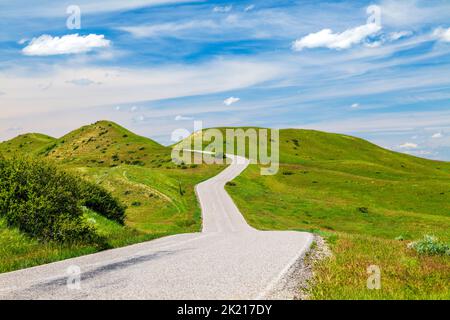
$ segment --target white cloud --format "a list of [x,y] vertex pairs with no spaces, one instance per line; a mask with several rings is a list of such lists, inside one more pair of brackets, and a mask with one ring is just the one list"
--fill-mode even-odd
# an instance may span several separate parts
[[419,146],[417,144],[409,142],[408,142],[401,144],[399,147],[399,148],[404,149],[415,149]]
[[22,45],[29,41],[28,39],[24,38],[22,39],[20,39],[17,43],[20,45]]
[[[75,64],[69,62],[57,65],[50,64],[41,72],[36,72],[35,66],[0,70],[0,76],[1,90],[8,94],[1,96],[1,105],[9,105],[0,114],[0,119],[75,108],[88,108],[96,106],[102,106],[133,105],[140,101],[151,101],[220,93],[238,90],[277,79],[293,71],[286,66],[285,61],[269,61],[259,58],[248,59],[242,58],[235,60],[222,58],[213,61],[190,65],[177,64],[139,68],[107,67],[98,67]],[[66,82],[70,80],[80,78],[94,79],[103,85],[75,86]],[[36,85],[40,83],[44,84],[53,83],[51,90],[44,91]],[[183,112],[179,111],[174,116]]]
[[225,98],[224,103],[225,105],[229,106],[241,100],[239,99],[241,98],[234,97],[230,97],[226,99]]
[[355,103],[351,105],[351,108],[357,108],[361,105],[359,103]]
[[433,33],[433,36],[437,39],[444,42],[450,42],[450,28],[447,29],[440,27],[436,29],[435,29]]
[[116,111],[120,111],[121,110],[121,106],[116,106],[115,109]]
[[226,13],[231,11],[232,9],[232,5],[227,5],[229,6],[216,6],[213,8],[213,12],[220,13]]
[[373,42],[369,42],[364,44],[366,47],[371,48],[376,48],[380,47],[383,43],[383,41],[375,41]]
[[442,133],[436,133],[432,135],[432,138],[436,139],[437,138],[442,138],[443,137]]
[[9,132],[15,132],[24,130],[23,129],[23,128],[18,126],[14,126],[12,127],[11,127],[5,130]]
[[448,14],[450,7],[448,1],[407,0],[382,0],[379,4],[381,8],[382,20],[383,25],[395,27],[410,27],[415,26],[432,21],[435,23],[440,23],[444,21],[448,21]]
[[341,33],[335,33],[330,29],[324,29],[316,33],[312,33],[302,38],[295,41],[292,46],[293,50],[300,51],[306,48],[314,48],[325,47],[331,49],[347,49],[354,45],[362,42],[368,37],[377,33],[381,30],[380,26],[374,23],[370,23],[347,30]]
[[171,36],[175,36],[179,33],[185,31],[194,29],[211,28],[216,28],[217,26],[213,21],[209,20],[193,20],[188,22],[180,23],[167,23],[151,25],[143,25],[122,27],[117,29],[130,33],[134,37],[139,38],[143,38],[168,35]]
[[45,83],[39,83],[37,87],[42,91],[46,91],[50,89],[53,85],[52,81]]
[[430,151],[424,150],[415,150],[413,151],[404,151],[408,154],[419,156],[422,156],[433,155],[434,153]]
[[192,117],[188,117],[180,115],[178,115],[175,117],[175,121],[186,121],[193,120],[193,118]]
[[390,41],[394,41],[398,40],[402,38],[411,36],[413,33],[410,31],[400,31],[398,32],[393,32],[389,33],[388,38]]
[[138,107],[136,106],[132,106],[130,109],[131,112],[134,112],[138,110]]
[[[119,0],[95,1],[89,0],[77,0],[76,3],[82,10],[82,14],[119,11],[128,10],[145,7],[167,5],[179,3],[188,3],[201,2],[204,0]],[[67,5],[71,2],[63,1],[56,2],[54,1],[40,1],[38,10],[35,6],[30,6],[29,0],[16,0],[14,1],[1,1],[2,9],[2,15],[8,16],[35,17],[45,17],[52,16],[61,17],[61,15],[65,13]]]
[[86,53],[94,49],[109,47],[111,42],[103,37],[105,36],[103,35],[90,34],[86,36],[81,36],[78,34],[71,34],[69,35],[65,35],[61,37],[53,37],[49,35],[43,35],[37,38],[33,38],[29,44],[22,50],[23,54],[30,56],[44,56],[68,54]]
[[245,7],[244,11],[247,12],[252,10],[256,7],[255,6],[254,4],[250,4],[252,5],[247,5],[249,6]]
[[101,83],[102,82],[97,82],[89,79],[87,78],[78,78],[80,79],[75,79],[67,81],[66,82],[74,85],[81,86],[85,86],[94,85],[92,84],[100,85]]

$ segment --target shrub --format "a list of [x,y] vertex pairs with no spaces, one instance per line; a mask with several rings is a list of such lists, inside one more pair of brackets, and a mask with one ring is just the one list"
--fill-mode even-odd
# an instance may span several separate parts
[[420,254],[431,255],[450,255],[450,247],[447,243],[442,242],[436,237],[429,235],[425,235],[422,239],[408,244],[408,247],[414,250]]
[[11,160],[6,160],[0,156],[0,216],[4,217],[8,226],[15,227],[30,236],[45,241],[94,243],[104,245],[104,240],[96,234],[95,228],[84,219],[82,205],[91,208],[101,214],[123,223],[125,215],[125,208],[113,198],[105,189],[87,182],[67,173],[44,161],[28,158],[22,158]]
[[53,240],[63,242],[94,242],[99,240],[94,229],[83,221],[83,213],[79,204],[79,196],[77,189],[72,187],[78,183],[74,177],[62,171],[58,170],[53,166],[37,160],[23,159],[6,160],[0,157],[0,215],[4,217],[8,225],[16,228],[30,236],[43,240]]
[[125,213],[126,207],[120,203],[117,199],[112,196],[110,192],[98,185],[90,182],[84,181],[79,182],[79,189],[81,194],[82,204],[87,207],[95,211],[99,214],[107,218],[115,221],[123,225],[125,221]]
[[369,209],[366,207],[360,207],[358,208],[359,212],[366,214],[369,213]]

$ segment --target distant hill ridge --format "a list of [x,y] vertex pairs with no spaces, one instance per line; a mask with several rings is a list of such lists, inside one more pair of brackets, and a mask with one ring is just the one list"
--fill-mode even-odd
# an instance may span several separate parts
[[[106,166],[114,166],[122,164],[129,164],[155,166],[170,165],[171,161],[170,155],[171,147],[164,146],[148,138],[140,136],[111,121],[99,121],[93,124],[84,126],[69,133],[58,139],[41,134],[35,133],[24,134],[0,144],[0,152],[5,155],[17,153],[23,153],[41,156],[69,163],[80,164],[92,164]],[[326,168],[350,171],[367,172],[370,166],[372,171],[378,172],[377,167],[384,172],[403,174],[410,172],[416,174],[443,176],[450,174],[450,167],[448,162],[436,161],[420,158],[384,149],[363,139],[341,134],[329,133],[314,130],[294,129],[280,129],[280,163],[305,164],[313,162]],[[217,128],[224,132],[228,128]]]

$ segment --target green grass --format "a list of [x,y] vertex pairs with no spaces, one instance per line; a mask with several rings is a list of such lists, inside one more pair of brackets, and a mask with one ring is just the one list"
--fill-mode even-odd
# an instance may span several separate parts
[[[408,249],[404,241],[398,241],[354,233],[335,233],[335,239],[330,243],[333,253],[333,257],[318,263],[314,268],[316,273],[315,282],[310,292],[312,298],[319,299],[450,299],[450,294],[449,280],[450,276],[450,265],[448,257],[442,256],[432,256],[420,255],[412,250]],[[369,265],[378,265],[381,272],[381,290],[369,290],[366,285],[368,276],[366,270]]]
[[26,154],[30,155],[35,153],[39,150],[50,144],[55,143],[56,139],[43,134],[33,133],[24,134],[17,137],[6,142],[0,143],[0,153],[4,155],[12,155],[17,153]]
[[[224,166],[215,165],[181,166],[171,162],[171,148],[165,147],[149,139],[138,136],[111,122],[101,121],[74,131],[59,139],[51,139],[47,145],[36,145],[30,152],[88,180],[102,185],[127,206],[125,226],[122,226],[87,209],[85,216],[97,229],[97,233],[105,237],[108,248],[115,248],[164,236],[179,233],[196,232],[201,230],[201,213],[195,196],[194,185],[222,171]],[[67,245],[39,242],[23,235],[18,231],[7,227],[1,222],[0,227],[0,246],[1,250],[0,273],[64,259],[98,251],[100,249],[84,245]],[[0,150],[6,146],[16,146],[19,140],[14,139],[0,144]],[[19,155],[22,149],[14,148]],[[15,156],[13,151],[6,156]],[[136,160],[143,162],[133,165]]]
[[[449,299],[450,260],[447,256],[422,255],[407,247],[408,242],[420,239],[427,234],[437,236],[444,243],[450,242],[450,163],[422,159],[386,150],[358,138],[315,131],[290,129],[281,131],[280,157],[282,166],[276,176],[261,176],[258,165],[251,165],[245,172],[226,187],[250,224],[262,230],[306,230],[323,235],[328,241],[334,256],[315,265],[316,282],[311,289],[311,297],[317,299]],[[82,128],[56,140],[49,138],[48,143],[27,145],[27,151],[53,161],[87,179],[103,185],[128,206],[125,227],[87,210],[85,216],[107,240],[109,247],[117,247],[175,233],[199,231],[201,226],[200,211],[195,196],[194,185],[218,173],[224,166],[183,166],[170,163],[170,149],[148,139],[137,136],[113,123],[103,121]],[[0,272],[8,271],[94,252],[99,249],[76,245],[69,247],[52,243],[44,243],[28,238],[0,222]],[[374,264],[381,268],[381,290],[367,290],[367,266]],[[0,151],[8,149],[11,156],[16,152],[24,152],[19,139],[0,144]]]
[[[256,228],[266,230],[297,230],[320,231],[333,235],[332,249],[336,257],[321,264],[317,271],[318,282],[311,297],[320,299],[399,298],[449,298],[450,259],[446,257],[424,257],[407,248],[408,241],[421,238],[426,234],[435,235],[445,242],[450,242],[450,163],[427,160],[385,150],[358,138],[314,131],[289,129],[280,131],[280,153],[281,165],[278,174],[273,176],[261,176],[258,165],[251,165],[243,174],[233,181],[235,185],[226,187],[249,223]],[[366,267],[372,264],[379,264],[382,268],[382,279],[384,285],[381,291],[373,292],[365,287]],[[407,271],[402,265],[403,261],[410,261],[415,267]],[[398,236],[406,241],[397,241]]]

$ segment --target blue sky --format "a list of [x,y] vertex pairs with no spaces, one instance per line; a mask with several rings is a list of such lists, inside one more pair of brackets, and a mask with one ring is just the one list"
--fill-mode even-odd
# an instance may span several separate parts
[[[140,134],[169,144],[171,131],[180,128],[193,129],[193,120],[202,120],[205,127],[254,125],[281,128],[310,128],[359,136],[390,149],[435,159],[450,160],[450,2],[446,0],[308,1],[206,1],[149,0],[109,1],[39,1],[31,6],[28,1],[0,1],[0,139],[4,140],[25,132],[40,132],[58,136],[78,127],[101,119],[113,120]],[[77,4],[81,13],[81,29],[67,28],[67,6]]]

